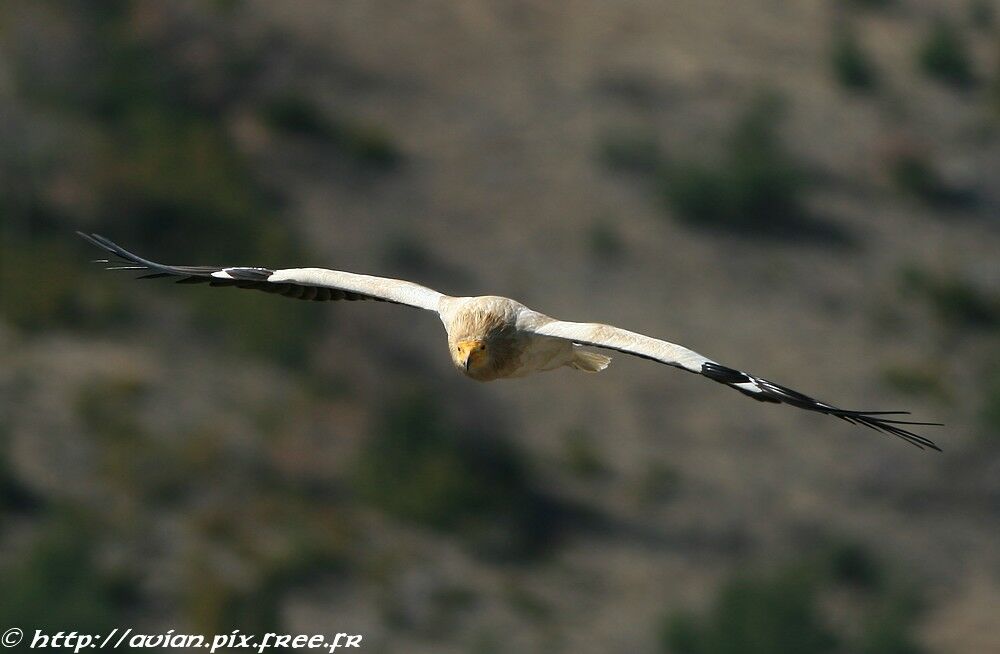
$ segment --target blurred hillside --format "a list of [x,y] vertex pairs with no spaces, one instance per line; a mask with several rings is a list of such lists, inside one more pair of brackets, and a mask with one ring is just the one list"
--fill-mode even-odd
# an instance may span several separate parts
[[[905,653],[1000,652],[1000,79],[1000,4],[987,0],[685,0],[605,3],[192,0],[10,0],[0,5],[0,236],[0,627],[221,632],[362,633],[371,652],[798,652]],[[948,426],[926,432],[945,449],[940,456],[826,417],[754,402],[703,379],[622,355],[600,376],[559,371],[512,382],[473,384],[452,370],[437,318],[388,304],[295,302],[261,294],[133,280],[87,263],[99,255],[72,234],[77,229],[102,233],[155,260],[184,264],[316,266],[410,278],[451,294],[501,293],[561,319],[605,321],[687,345],[718,360],[854,409],[905,409]]]

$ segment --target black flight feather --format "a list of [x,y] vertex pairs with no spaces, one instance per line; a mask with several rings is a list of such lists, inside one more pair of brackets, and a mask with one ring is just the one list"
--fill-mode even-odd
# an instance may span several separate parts
[[[840,409],[783,386],[713,362],[707,362],[702,365],[701,373],[710,379],[730,386],[746,395],[765,402],[783,403],[803,409],[832,415],[853,424],[862,425],[877,431],[898,437],[921,449],[928,448],[941,451],[934,442],[898,425],[915,426],[941,426],[941,423],[935,423],[890,419],[882,417],[888,415],[908,415],[906,411],[856,411]],[[733,384],[753,384],[753,389],[744,388]]]

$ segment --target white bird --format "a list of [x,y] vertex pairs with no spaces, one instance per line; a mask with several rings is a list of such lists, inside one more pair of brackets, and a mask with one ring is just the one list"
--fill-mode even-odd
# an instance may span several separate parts
[[108,259],[97,260],[112,270],[137,270],[150,271],[139,278],[175,277],[179,283],[207,283],[211,286],[231,286],[255,289],[303,300],[373,300],[406,305],[438,313],[447,333],[449,351],[455,366],[468,377],[481,381],[520,377],[531,373],[565,367],[598,373],[609,365],[610,357],[584,349],[588,346],[626,353],[702,375],[760,401],[785,404],[829,415],[899,437],[921,449],[925,447],[941,451],[931,440],[907,430],[907,426],[940,425],[886,417],[908,414],[903,411],[859,411],[843,410],[757,376],[724,366],[680,345],[605,324],[559,321],[508,298],[496,296],[452,297],[409,281],[317,268],[270,269],[258,267],[169,266],[143,259],[100,235],[77,232],[81,237],[121,259],[124,265],[112,265]]

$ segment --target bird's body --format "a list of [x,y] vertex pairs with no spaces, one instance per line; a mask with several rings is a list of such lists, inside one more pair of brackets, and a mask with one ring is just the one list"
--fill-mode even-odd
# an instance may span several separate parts
[[457,368],[472,379],[483,381],[522,377],[531,373],[553,370],[565,366],[590,372],[602,371],[610,362],[610,357],[588,351],[566,340],[537,334],[534,329],[554,320],[511,299],[499,296],[453,297],[444,296],[440,301],[438,311],[447,333],[449,350]]
[[762,402],[780,403],[827,414],[901,438],[918,447],[939,448],[931,441],[908,430],[906,426],[935,424],[887,418],[907,412],[852,411],[840,409],[773,382],[720,364],[682,346],[605,324],[561,321],[531,309],[514,300],[499,296],[453,297],[408,281],[316,268],[300,268],[277,270],[254,267],[170,266],[146,260],[97,235],[79,235],[122,260],[126,265],[108,267],[112,269],[145,271],[144,278],[175,277],[179,283],[205,283],[214,286],[249,288],[306,300],[372,300],[412,306],[437,313],[445,327],[450,355],[457,369],[478,382],[522,377],[528,374],[565,367],[592,373],[605,369],[611,358],[585,348],[590,347],[614,350],[703,375]]

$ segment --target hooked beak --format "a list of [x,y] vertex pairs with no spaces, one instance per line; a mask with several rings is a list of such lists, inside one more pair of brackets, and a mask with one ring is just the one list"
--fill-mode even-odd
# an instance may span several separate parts
[[483,349],[483,342],[479,340],[470,340],[468,341],[462,341],[457,344],[459,356],[459,362],[461,362],[465,371],[469,371],[476,357],[478,357]]

